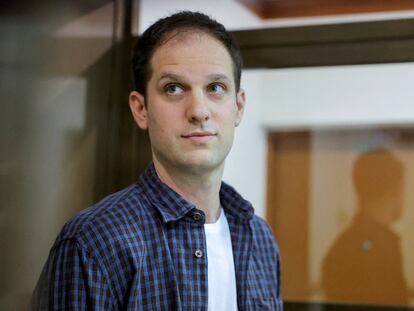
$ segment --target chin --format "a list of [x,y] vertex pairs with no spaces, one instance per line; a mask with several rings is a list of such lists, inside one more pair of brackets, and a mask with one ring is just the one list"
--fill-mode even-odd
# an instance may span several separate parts
[[190,158],[185,159],[182,164],[184,168],[191,170],[189,171],[200,172],[207,172],[215,170],[219,168],[223,165],[225,159],[221,160],[216,158],[206,157],[192,157]]
[[224,150],[211,150],[206,149],[202,150],[184,150],[171,150],[158,153],[157,156],[161,161],[171,167],[194,174],[197,173],[204,173],[216,170],[222,167],[227,154]]
[[214,161],[203,159],[195,159],[197,160],[190,161],[186,163],[186,166],[190,167],[203,169],[206,170],[211,170],[216,168],[220,166],[221,163],[216,162],[218,161]]

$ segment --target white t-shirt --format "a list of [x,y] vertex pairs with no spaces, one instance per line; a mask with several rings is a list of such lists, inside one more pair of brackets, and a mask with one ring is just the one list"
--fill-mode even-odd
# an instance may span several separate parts
[[232,248],[230,232],[226,216],[221,208],[219,219],[215,223],[205,224],[204,226],[206,237],[208,268],[208,310],[221,311],[219,310],[228,311],[237,310],[237,298],[236,281],[234,265]]

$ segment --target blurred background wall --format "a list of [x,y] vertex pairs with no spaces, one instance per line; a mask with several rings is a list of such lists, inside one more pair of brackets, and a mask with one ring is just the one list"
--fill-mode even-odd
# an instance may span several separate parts
[[[146,134],[136,129],[129,112],[127,97],[132,85],[129,63],[131,47],[139,34],[158,18],[182,9],[198,10],[213,16],[232,30],[256,29],[345,23],[414,17],[413,11],[355,14],[262,19],[242,3],[230,0],[191,1],[173,0],[109,1],[105,0],[20,3],[2,3],[0,14],[0,104],[0,195],[2,202],[0,209],[0,310],[24,310],[54,239],[65,221],[100,198],[134,181],[150,159],[149,143]],[[245,70],[241,86],[246,89],[248,102],[244,119],[237,132],[233,149],[227,161],[224,179],[232,184],[253,203],[259,216],[269,217],[269,194],[274,191],[268,184],[269,133],[302,130],[312,131],[319,127],[338,128],[368,126],[406,126],[414,123],[413,98],[409,84],[412,77],[412,64],[296,69],[263,69]],[[314,216],[323,212],[318,206],[326,207],[319,189],[333,185],[327,177],[324,157],[319,156],[312,159],[313,180],[316,184],[312,186]],[[321,259],[333,239],[310,251],[309,269],[320,269]],[[327,136],[317,132],[312,141],[313,148],[336,141],[345,135]],[[314,229],[322,226],[315,217],[308,221],[312,224],[311,237],[306,237],[312,245],[318,245],[318,237],[325,232]],[[398,229],[409,237],[406,217]],[[405,254],[407,274],[414,269],[409,264],[410,255]],[[339,220],[335,236],[344,228],[346,222]],[[318,272],[308,272],[307,279],[318,280]],[[310,296],[290,295],[291,299],[308,299]],[[340,173],[346,177],[352,166],[348,156],[348,171]],[[320,291],[315,291],[314,299],[321,299]],[[406,161],[412,161],[410,156],[401,156]],[[410,240],[404,239],[407,251]],[[390,92],[383,85],[392,85]],[[351,201],[345,194],[341,199]],[[334,216],[329,216],[325,221],[331,221]],[[313,286],[319,286],[315,280]]]
[[[0,310],[22,310],[27,303],[52,244],[63,223],[75,214],[105,195],[135,180],[140,169],[149,159],[149,148],[138,148],[140,144],[147,144],[146,136],[140,137],[129,115],[125,92],[132,88],[129,60],[132,32],[133,16],[137,17],[138,9],[132,2],[96,0],[95,1],[17,2],[1,4],[0,31],[0,95],[1,101],[0,127],[1,147],[0,170],[0,196],[2,200],[0,211]],[[122,149],[124,143],[128,143],[128,149]],[[134,157],[134,164],[128,163]]]

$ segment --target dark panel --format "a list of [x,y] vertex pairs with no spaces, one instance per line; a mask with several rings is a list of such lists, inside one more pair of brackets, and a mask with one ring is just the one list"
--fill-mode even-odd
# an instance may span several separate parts
[[99,135],[98,153],[95,186],[95,199],[97,200],[108,194],[123,188],[136,181],[139,176],[144,170],[151,159],[151,151],[148,133],[145,131],[139,130],[132,117],[128,103],[129,93],[134,89],[131,66],[131,51],[136,41],[132,38],[124,38],[121,42],[117,43],[110,52],[110,56],[113,64],[109,92],[108,105],[104,111],[106,118],[106,123],[101,123]]
[[314,26],[235,31],[234,34],[241,47],[245,68],[271,68],[317,66],[402,62],[414,61],[414,19],[402,20]]

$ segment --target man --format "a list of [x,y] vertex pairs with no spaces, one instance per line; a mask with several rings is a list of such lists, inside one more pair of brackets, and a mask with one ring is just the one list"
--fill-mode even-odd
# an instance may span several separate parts
[[130,107],[135,121],[141,129],[148,130],[151,143],[153,162],[134,185],[110,196],[79,214],[66,224],[53,247],[40,279],[34,298],[34,306],[40,309],[103,310],[281,310],[278,248],[268,225],[254,214],[252,206],[222,180],[225,159],[232,145],[235,127],[240,123],[245,103],[245,93],[240,87],[241,63],[240,52],[232,38],[221,24],[200,13],[181,12],[155,22],[141,37],[135,49],[133,62],[136,88],[130,95]]

